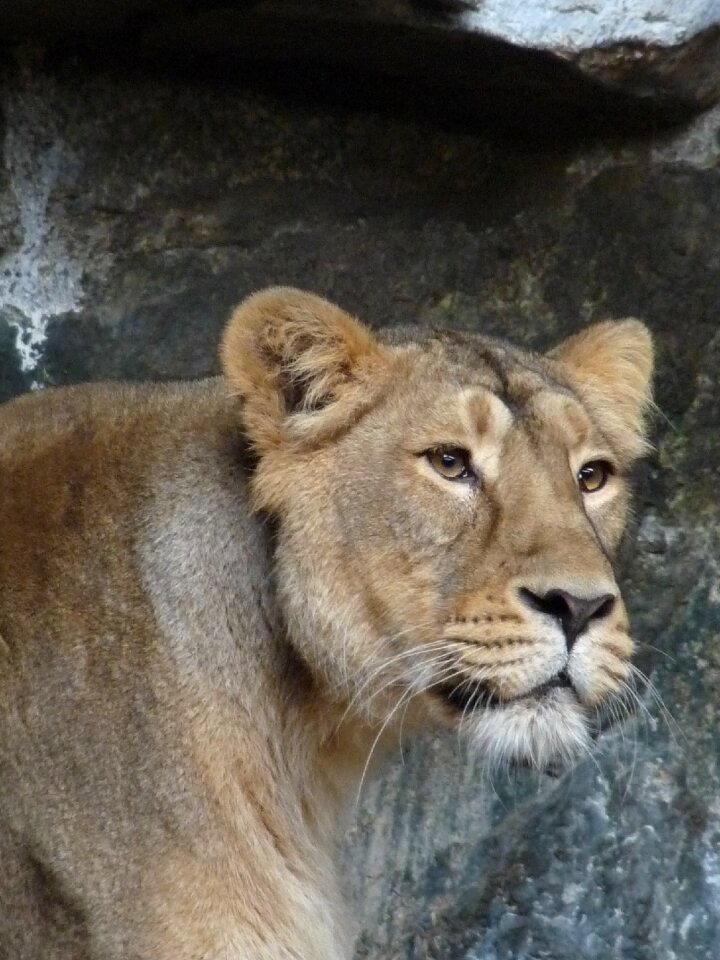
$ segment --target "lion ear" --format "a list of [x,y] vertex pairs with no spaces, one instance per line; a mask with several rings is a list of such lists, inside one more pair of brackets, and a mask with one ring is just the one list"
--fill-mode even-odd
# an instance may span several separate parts
[[645,417],[652,404],[651,383],[653,368],[653,346],[650,333],[646,326],[635,318],[597,323],[565,340],[550,352],[549,357],[562,364],[572,383],[579,391],[586,404],[596,412],[606,434],[630,460],[646,451]]
[[249,438],[259,453],[263,454],[289,440],[319,439],[338,432],[350,425],[374,400],[381,379],[377,374],[390,363],[390,352],[378,343],[370,331],[340,308],[317,296],[292,288],[275,287],[262,291],[248,298],[236,308],[224,332],[220,350],[222,369],[228,381],[244,400],[243,415]]

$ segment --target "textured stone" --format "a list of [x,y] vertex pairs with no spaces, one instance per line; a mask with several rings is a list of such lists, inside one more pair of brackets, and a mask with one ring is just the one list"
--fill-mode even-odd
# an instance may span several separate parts
[[21,359],[18,347],[18,332],[24,325],[27,319],[11,307],[0,307],[0,402],[1,402],[29,389],[32,381],[21,369]]
[[518,772],[489,781],[480,762],[452,737],[404,745],[404,758],[363,788],[344,854],[348,884],[363,924],[358,957],[456,960],[606,960],[715,960],[720,954],[720,761],[717,726],[720,691],[720,333],[720,144],[720,110],[709,113],[686,131],[642,142],[584,143],[542,149],[362,112],[286,102],[225,86],[85,72],[77,65],[46,69],[36,60],[3,79],[4,173],[0,174],[0,211],[7,210],[8,238],[0,265],[0,390],[7,396],[31,386],[107,377],[190,377],[216,371],[216,337],[232,303],[269,282],[294,283],[330,295],[374,324],[405,322],[483,329],[532,345],[548,344],[593,318],[636,314],[653,327],[659,351],[657,450],[637,477],[637,529],[622,556],[623,577],[647,669],[664,709],[648,689],[636,720],[601,737],[598,756],[556,780]]

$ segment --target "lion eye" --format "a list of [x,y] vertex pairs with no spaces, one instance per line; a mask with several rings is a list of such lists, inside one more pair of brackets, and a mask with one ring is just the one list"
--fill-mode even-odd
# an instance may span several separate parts
[[593,493],[598,491],[602,488],[613,471],[610,463],[602,460],[596,460],[583,465],[578,472],[577,477],[580,488],[584,493]]
[[470,455],[465,449],[454,448],[443,448],[427,451],[425,455],[435,471],[446,479],[454,481],[462,481],[474,479],[475,474],[470,465]]

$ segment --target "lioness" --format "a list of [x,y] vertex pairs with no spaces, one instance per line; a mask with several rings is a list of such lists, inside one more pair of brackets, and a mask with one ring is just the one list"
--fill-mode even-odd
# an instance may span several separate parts
[[629,499],[623,474],[644,449],[643,414],[648,406],[652,351],[648,330],[636,320],[598,323],[540,357],[479,335],[399,330],[376,336],[330,302],[293,289],[274,288],[248,298],[231,317],[221,348],[224,379],[156,386],[100,385],[45,391],[0,407],[0,955],[15,960],[339,960],[352,954],[332,860],[337,827],[346,797],[354,795],[372,747],[392,742],[393,730],[441,725],[461,728],[490,761],[549,765],[586,751],[595,710],[627,689],[633,643],[610,560],[624,528]]

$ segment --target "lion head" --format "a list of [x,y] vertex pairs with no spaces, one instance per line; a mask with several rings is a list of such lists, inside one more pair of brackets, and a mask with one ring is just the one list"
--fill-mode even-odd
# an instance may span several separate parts
[[226,377],[241,397],[244,426],[259,458],[253,481],[254,507],[277,518],[277,588],[290,638],[306,665],[345,714],[384,723],[427,724],[428,718],[464,729],[489,758],[544,766],[586,750],[595,711],[627,693],[633,649],[626,611],[611,564],[628,514],[627,469],[646,448],[643,420],[650,403],[652,344],[647,328],[634,319],[596,323],[540,357],[496,340],[469,333],[398,330],[374,334],[321,297],[277,287],[251,297],[236,310],[225,333],[221,354]]

